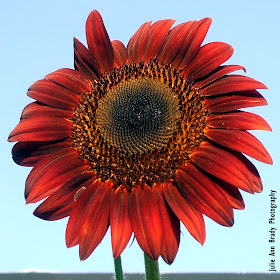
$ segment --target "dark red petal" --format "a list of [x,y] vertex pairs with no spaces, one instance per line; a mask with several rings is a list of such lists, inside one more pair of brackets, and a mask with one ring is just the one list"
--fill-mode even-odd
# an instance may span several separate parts
[[245,204],[242,197],[240,192],[239,189],[224,181],[212,176],[211,179],[213,181],[217,184],[217,186],[226,198],[229,203],[233,208],[241,210],[245,208]]
[[79,158],[77,151],[73,148],[69,148],[68,151],[62,150],[52,154],[50,154],[37,163],[30,173],[26,181],[25,194],[27,204],[28,203],[33,203],[38,201],[50,195],[68,181],[89,169],[89,166]]
[[114,58],[113,48],[109,37],[105,27],[101,16],[98,11],[94,10],[89,15],[86,22],[86,33],[88,48],[95,56],[100,68],[101,73],[108,73],[113,70]]
[[223,114],[211,114],[207,119],[207,123],[208,127],[217,128],[229,129],[246,130],[264,130],[271,131],[271,128],[267,122],[261,117],[253,113],[240,111],[236,111],[232,112]]
[[232,56],[233,52],[233,48],[228,44],[221,42],[212,42],[205,45],[200,48],[197,54],[187,67],[183,69],[182,74],[186,77],[192,77],[193,80],[196,80],[202,77],[207,75],[218,67]]
[[118,40],[114,40],[111,42],[112,44],[114,55],[114,67],[119,67],[127,63],[128,57],[128,52],[126,48],[122,42]]
[[119,187],[114,194],[111,205],[110,214],[111,237],[112,243],[113,257],[115,258],[119,257],[127,245],[130,239],[132,232],[129,215],[128,208],[128,198],[129,194],[126,188]]
[[214,113],[221,113],[233,111],[242,108],[260,106],[266,105],[268,104],[266,100],[260,93],[255,90],[249,90],[251,91],[236,92],[233,94],[227,94],[222,96],[206,99],[204,101],[205,104],[207,109]]
[[214,146],[207,142],[202,142],[200,146],[195,150],[191,158],[195,165],[202,169],[208,173],[229,183],[247,192],[253,193],[253,189],[251,180],[249,172],[246,166],[235,156],[231,153],[223,149]]
[[70,110],[74,109],[79,101],[80,97],[77,93],[67,89],[49,80],[40,80],[34,83],[28,90],[27,95],[32,98],[40,102],[53,107],[62,109],[66,109]]
[[151,25],[150,29],[149,38],[147,44],[146,51],[143,60],[146,62],[150,61],[150,59],[155,59],[159,53],[160,49],[161,49],[169,31],[172,25],[174,24],[175,20],[169,19],[165,19],[167,20],[160,20]]
[[78,39],[74,38],[74,65],[76,70],[77,70],[88,77],[89,79],[93,80],[98,79],[98,78],[101,74],[99,65],[95,57]]
[[46,200],[37,207],[34,212],[34,215],[42,219],[47,220],[57,220],[69,216],[72,209],[75,204],[75,194],[79,191],[86,189],[87,186],[92,183],[92,179],[93,181],[95,176],[94,176],[93,172],[86,172],[82,173],[67,182],[60,188],[55,192],[49,196]]
[[195,209],[189,200],[185,200],[178,190],[176,186],[167,182],[163,184],[163,193],[166,200],[168,204],[172,210],[178,218],[185,226],[190,233],[196,240],[202,244],[204,244],[206,236],[205,229],[205,225],[203,217],[201,213]]
[[72,124],[69,120],[52,117],[35,117],[37,118],[25,119],[21,120],[19,124],[16,126],[10,134],[8,140],[9,142],[20,141],[53,141],[62,139],[70,136],[72,129]]
[[15,144],[12,150],[13,159],[17,164],[25,166],[33,166],[41,159],[47,154],[54,153],[60,150],[68,151],[66,150],[71,147],[71,143],[70,142],[62,141],[57,142],[59,141],[44,142],[40,141],[40,142],[33,141],[31,142],[19,142]]
[[70,214],[70,218],[69,218],[66,230],[66,244],[67,248],[75,246],[80,243],[79,242],[80,235],[84,220],[87,210],[91,205],[92,198],[94,197],[94,192],[96,192],[100,189],[101,189],[103,184],[100,180],[96,180],[90,185],[82,192],[81,193],[78,199],[75,203]]
[[132,229],[134,233],[138,243],[142,250],[153,259],[156,260],[160,256],[163,242],[163,230],[162,219],[159,205],[155,193],[151,188],[146,185],[142,187],[138,186],[133,186],[131,193],[129,197],[129,208],[130,218]]
[[141,25],[139,29],[136,32],[131,38],[128,43],[127,47],[128,51],[128,61],[140,62],[142,59],[145,53],[149,36],[151,21],[150,21]]
[[199,50],[200,47],[207,33],[212,21],[210,18],[204,18],[194,24],[189,31],[188,34],[185,39],[184,44],[172,63],[173,66],[177,69],[181,69],[186,67],[195,56]]
[[249,177],[248,175],[249,180],[251,180],[251,185],[253,192],[260,193],[263,189],[263,187],[261,179],[257,169],[256,168],[244,155],[238,152],[232,151],[230,152],[235,155],[236,159],[237,157],[247,169],[249,173]]
[[64,110],[48,106],[37,102],[33,102],[33,103],[28,104],[24,109],[21,116],[21,119],[25,119],[37,117],[43,117],[62,118],[69,119],[73,117],[73,113],[67,110]]
[[195,208],[199,211],[206,215],[213,220],[222,225],[227,226],[233,226],[233,212],[232,208],[228,202],[226,198],[221,191],[214,182],[201,171],[192,164],[187,165],[189,166],[182,166],[180,171],[176,175],[176,180],[178,187],[180,191],[187,201],[190,201]]
[[199,90],[206,96],[218,95],[221,94],[231,92],[250,90],[257,89],[267,89],[267,87],[262,83],[252,78],[240,75],[229,75],[221,78],[217,80],[208,86]]
[[234,71],[241,70],[245,71],[246,73],[246,69],[242,66],[238,65],[224,65],[226,66],[221,66],[216,69],[210,76],[200,81],[196,82],[195,86],[198,87],[204,87],[216,80]]
[[161,213],[161,215],[163,218],[163,233],[164,231],[163,240],[163,244],[162,248],[161,253],[162,258],[164,259],[166,263],[171,264],[174,260],[178,251],[180,240],[180,221],[175,215],[170,208],[166,203],[164,199],[163,194],[162,186],[155,186],[153,189],[157,197]]
[[220,129],[205,129],[205,133],[207,137],[217,143],[233,150],[239,151],[252,157],[262,162],[269,164],[273,163],[272,159],[268,152],[261,142],[255,137],[247,131],[234,130]]
[[93,187],[93,185],[89,187],[89,191],[88,194],[91,198],[88,204],[85,214],[82,226],[80,233],[79,241],[80,247],[79,246],[80,259],[83,260],[87,259],[94,250],[99,244],[105,235],[107,231],[109,224],[109,217],[111,201],[115,190],[113,189],[114,183],[107,181],[98,188]]
[[171,29],[168,35],[158,56],[157,60],[164,65],[171,63],[172,61],[176,56],[182,47],[182,46],[184,42],[185,38],[190,30],[190,29],[195,22],[196,21],[188,21],[190,22],[183,23],[178,25]]
[[45,77],[46,80],[50,80],[61,86],[73,91],[79,94],[93,90],[92,89],[92,82],[85,76],[81,73],[75,70],[66,68],[64,68],[53,72],[49,74]]

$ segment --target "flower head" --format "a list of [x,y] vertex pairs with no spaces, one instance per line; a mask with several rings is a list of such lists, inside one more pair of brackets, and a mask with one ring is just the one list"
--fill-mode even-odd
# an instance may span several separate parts
[[33,213],[42,219],[55,220],[70,216],[66,232],[66,243],[69,248],[79,244],[81,260],[88,258],[101,241],[110,226],[112,240],[113,256],[117,257],[123,252],[133,233],[142,250],[155,260],[160,256],[168,263],[172,263],[178,250],[180,238],[180,220],[197,241],[203,244],[205,240],[204,214],[223,226],[233,226],[233,209],[244,209],[244,203],[239,189],[252,193],[262,191],[261,179],[255,167],[243,154],[248,155],[264,163],[272,164],[272,159],[264,147],[248,130],[256,129],[271,130],[266,121],[257,115],[239,110],[246,107],[266,105],[266,101],[256,89],[266,89],[265,85],[251,78],[229,73],[246,68],[238,65],[221,65],[231,57],[234,49],[226,43],[214,42],[201,46],[211,23],[210,18],[180,24],[172,28],[174,21],[170,19],[144,23],[131,38],[127,46],[118,40],[111,41],[104,26],[101,16],[96,10],[89,14],[86,24],[87,48],[74,38],[75,69],[59,69],[31,85],[27,95],[36,100],[25,107],[20,122],[10,134],[9,141],[17,141],[12,151],[14,160],[17,164],[33,167],[26,181],[25,196],[28,204],[45,199]]

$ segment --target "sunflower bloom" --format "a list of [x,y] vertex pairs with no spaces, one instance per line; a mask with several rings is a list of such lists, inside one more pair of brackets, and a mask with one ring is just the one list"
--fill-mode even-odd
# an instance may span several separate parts
[[123,252],[133,234],[144,252],[155,261],[161,256],[170,265],[174,260],[180,245],[180,220],[193,237],[202,245],[205,241],[204,214],[222,226],[232,226],[234,221],[233,209],[244,209],[244,203],[239,189],[251,193],[261,192],[263,187],[258,171],[244,154],[267,164],[272,164],[272,159],[262,143],[246,130],[272,130],[267,122],[258,115],[240,110],[247,107],[266,105],[266,100],[256,89],[266,89],[265,85],[249,77],[229,73],[246,68],[238,65],[221,65],[231,57],[234,48],[224,42],[213,42],[201,46],[211,23],[210,18],[180,24],[172,28],[175,21],[170,19],[144,23],[129,40],[127,47],[118,40],[110,40],[100,15],[96,10],[89,14],[86,24],[87,49],[79,40],[74,39],[74,69],[59,69],[31,85],[27,95],[36,100],[25,107],[19,123],[10,134],[9,141],[16,142],[12,151],[14,161],[20,165],[33,167],[26,181],[25,191],[26,203],[33,203],[45,199],[33,213],[44,220],[56,220],[69,216],[66,232],[66,247],[78,245],[81,260],[88,258],[101,241],[110,225],[113,256],[117,257]]

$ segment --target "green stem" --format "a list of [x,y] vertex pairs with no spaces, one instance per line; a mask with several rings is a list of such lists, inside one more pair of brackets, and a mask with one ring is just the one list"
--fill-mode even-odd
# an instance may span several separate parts
[[123,274],[121,261],[121,257],[119,255],[119,257],[114,259],[115,272],[115,276],[116,280],[124,280],[124,276]]
[[146,275],[146,280],[160,280],[160,275],[159,270],[158,261],[152,260],[148,255],[144,254],[145,263]]

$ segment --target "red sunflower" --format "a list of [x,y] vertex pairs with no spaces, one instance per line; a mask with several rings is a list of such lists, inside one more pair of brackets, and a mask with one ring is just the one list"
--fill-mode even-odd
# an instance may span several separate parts
[[266,89],[265,84],[243,75],[228,75],[233,71],[246,69],[238,65],[220,65],[231,57],[234,49],[226,43],[214,42],[201,46],[211,23],[210,18],[183,23],[171,28],[175,21],[170,19],[144,23],[130,39],[127,46],[118,40],[111,41],[107,33],[100,15],[96,10],[89,14],[86,24],[87,49],[79,40],[74,39],[75,69],[59,69],[31,85],[27,94],[36,101],[26,106],[22,113],[20,122],[10,134],[9,141],[17,141],[12,151],[14,161],[20,165],[33,167],[26,181],[25,195],[27,203],[33,203],[45,199],[33,213],[42,219],[55,220],[70,216],[66,232],[66,243],[69,248],[79,244],[81,260],[88,258],[101,241],[110,226],[114,259],[121,255],[133,233],[141,249],[155,261],[160,256],[169,264],[173,262],[179,247],[181,221],[193,237],[203,245],[205,238],[204,214],[223,226],[233,226],[233,209],[244,209],[244,203],[239,189],[252,193],[262,191],[261,179],[255,167],[243,154],[247,155],[265,163],[272,164],[272,159],[265,148],[247,129],[272,130],[266,121],[258,115],[238,110],[247,107],[266,105],[266,101],[256,89]]

